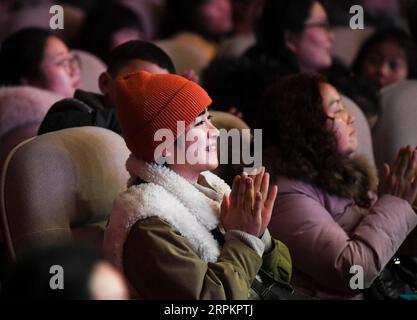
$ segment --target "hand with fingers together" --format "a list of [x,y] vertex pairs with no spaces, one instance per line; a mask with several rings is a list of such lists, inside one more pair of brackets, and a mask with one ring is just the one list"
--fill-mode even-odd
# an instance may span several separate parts
[[258,174],[249,176],[244,173],[234,179],[230,196],[225,196],[221,206],[221,221],[225,230],[239,230],[258,237],[262,236],[266,229],[271,218],[272,211],[278,190],[278,186],[274,185],[269,193],[269,173],[266,173],[263,166]]
[[415,175],[417,167],[417,150],[409,146],[400,149],[396,159],[391,167],[385,163],[384,165],[383,176],[380,184],[379,195],[389,194],[404,199],[412,205],[415,201],[417,194],[417,180]]

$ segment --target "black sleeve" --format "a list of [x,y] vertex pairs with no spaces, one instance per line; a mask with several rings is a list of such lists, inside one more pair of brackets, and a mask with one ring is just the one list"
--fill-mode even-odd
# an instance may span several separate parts
[[76,99],[65,99],[55,103],[48,111],[38,130],[38,135],[67,128],[86,126],[97,126],[95,111],[90,107],[81,101]]

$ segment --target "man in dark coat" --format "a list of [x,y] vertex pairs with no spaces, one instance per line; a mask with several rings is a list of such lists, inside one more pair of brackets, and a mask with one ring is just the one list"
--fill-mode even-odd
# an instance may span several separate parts
[[121,130],[114,102],[114,84],[115,80],[118,76],[133,72],[142,70],[157,74],[175,73],[175,68],[171,59],[162,49],[151,43],[143,41],[136,40],[125,43],[117,47],[112,51],[109,64],[107,71],[102,73],[98,80],[101,94],[77,90],[72,98],[59,101],[53,105],[46,115],[39,129],[38,135],[67,128],[85,126],[95,126],[105,128],[121,134]]

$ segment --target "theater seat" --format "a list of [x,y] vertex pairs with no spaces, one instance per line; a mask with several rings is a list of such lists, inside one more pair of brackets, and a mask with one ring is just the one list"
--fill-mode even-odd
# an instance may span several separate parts
[[35,245],[51,243],[71,239],[86,241],[101,248],[104,227],[111,211],[112,201],[118,193],[125,189],[128,175],[124,165],[129,153],[123,139],[118,135],[106,129],[93,127],[78,127],[49,133],[25,141],[12,150],[5,162],[1,183],[1,213],[0,220],[9,258],[12,263],[17,254]]
[[97,93],[101,93],[99,88],[98,81],[99,77],[101,73],[106,71],[107,68],[105,64],[101,59],[94,55],[88,52],[79,49],[75,49],[71,51],[75,54],[77,54],[80,59],[81,68],[80,73],[80,78],[81,82],[80,89],[91,92]]
[[363,43],[371,36],[374,31],[374,28],[368,27],[361,29],[352,30],[349,26],[344,27],[338,27],[331,29],[335,36],[335,39],[333,47],[333,55],[341,60],[350,67],[356,55]]
[[28,86],[17,86],[13,87],[4,87],[0,88],[0,170],[7,155],[17,144],[27,139],[36,135],[40,124],[51,106],[56,102],[65,98],[50,91]]
[[381,90],[381,114],[378,122],[375,128],[373,136],[376,161],[379,168],[381,168],[384,162],[391,164],[395,159],[399,149],[405,145],[417,146],[417,127],[416,123],[417,115],[417,81],[413,80],[401,82],[388,86]]
[[172,60],[176,69],[177,74],[182,74],[193,69],[199,77],[203,69],[210,63],[211,57],[201,48],[189,43],[174,38],[172,39],[167,39],[155,41],[154,43],[168,54]]

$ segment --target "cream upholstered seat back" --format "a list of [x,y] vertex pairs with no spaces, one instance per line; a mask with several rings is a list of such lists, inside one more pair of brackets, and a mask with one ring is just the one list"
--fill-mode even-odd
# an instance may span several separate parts
[[129,153],[122,137],[106,129],[93,127],[81,127],[66,129],[49,133],[27,140],[16,147],[9,155],[4,164],[1,186],[1,224],[9,255],[13,261],[18,253],[35,245],[59,241],[72,238],[87,241],[101,247],[104,227],[111,212],[112,203],[117,194],[125,189],[128,175],[124,165]]
[[99,77],[102,73],[106,71],[107,67],[103,61],[98,57],[89,52],[77,49],[71,51],[78,56],[80,60],[80,78],[81,82],[80,89],[87,91],[96,93],[100,94],[99,83]]
[[378,167],[382,168],[383,163],[385,162],[391,165],[395,159],[398,152],[401,147],[406,145],[417,146],[417,81],[413,80],[409,80],[394,84],[384,88],[381,92],[381,113],[373,134],[375,155]]
[[58,95],[53,92],[29,86],[15,86],[13,87],[4,87],[0,88],[0,170],[4,160],[13,147],[25,140],[36,135],[40,125],[50,107],[56,102],[65,97]]

